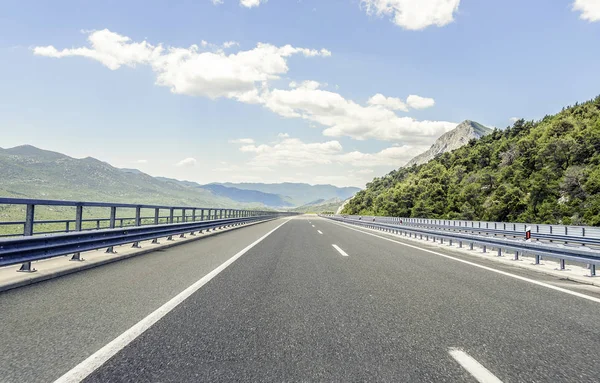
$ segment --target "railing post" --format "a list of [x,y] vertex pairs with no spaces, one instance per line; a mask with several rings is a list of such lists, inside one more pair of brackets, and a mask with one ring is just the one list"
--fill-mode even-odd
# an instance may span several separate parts
[[[27,204],[26,209],[26,216],[25,220],[23,236],[32,236],[34,231],[35,205],[31,204]],[[16,271],[21,272],[36,272],[37,270],[31,266],[31,262],[26,262],[21,265],[21,267]]]
[[[169,219],[169,224],[173,224],[174,222],[174,208],[170,208]],[[168,236],[167,240],[170,241],[174,240],[173,239],[172,236]]]
[[[117,208],[113,206],[113,207],[110,208],[110,212],[109,227],[110,229],[114,229],[115,228],[116,216],[116,210]],[[107,248],[106,253],[111,254],[115,254],[114,248],[115,247],[111,246]]]
[[[135,208],[137,209],[136,210],[135,215],[136,213],[135,220],[135,226],[137,227],[141,226],[141,208],[139,206]],[[139,242],[134,242],[132,246],[132,248],[141,248],[141,246],[139,244]]]
[[204,221],[205,217],[204,214],[204,210],[206,210],[202,208],[201,211],[201,219],[199,220]]
[[[154,217],[154,225],[158,225],[159,224],[160,214],[160,210],[159,208],[155,208]],[[158,238],[154,238],[151,243],[154,244],[159,244]]]
[[[82,230],[82,224],[83,206],[81,205],[77,205],[76,208],[76,214],[75,231],[79,232],[80,231]],[[83,261],[85,260],[81,258],[81,256],[79,252],[75,253],[74,253],[71,259],[71,261]]]

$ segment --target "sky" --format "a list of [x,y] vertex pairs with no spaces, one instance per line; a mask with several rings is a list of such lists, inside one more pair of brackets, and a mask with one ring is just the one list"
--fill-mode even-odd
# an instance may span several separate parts
[[165,0],[159,1],[1,0],[0,7],[0,148],[28,144],[80,158],[91,156],[122,168],[137,168],[149,174],[199,182],[301,182],[362,187],[371,180],[401,166],[426,149],[441,135],[466,119],[502,129],[518,118],[537,120],[562,108],[600,95],[600,0]]

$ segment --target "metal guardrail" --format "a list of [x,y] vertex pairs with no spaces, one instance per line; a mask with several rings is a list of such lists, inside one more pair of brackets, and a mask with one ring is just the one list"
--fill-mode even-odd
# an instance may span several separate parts
[[496,249],[499,257],[503,251],[509,250],[514,252],[515,261],[519,259],[519,255],[527,254],[535,256],[535,264],[540,264],[542,257],[558,259],[560,264],[560,270],[565,270],[565,260],[587,264],[590,271],[590,276],[596,276],[596,266],[600,264],[600,252],[585,246],[576,247],[554,244],[550,244],[529,240],[500,238],[470,234],[458,233],[409,226],[397,223],[396,224],[379,222],[362,218],[360,220],[342,216],[322,215],[323,217],[342,222],[374,229],[382,230],[411,237],[420,238],[428,241],[431,237],[434,242],[438,239],[442,244],[446,239],[451,246],[455,240],[462,249],[464,243],[468,243],[471,251],[476,243],[485,253],[488,247]]
[[[80,252],[107,247],[107,253],[114,253],[114,246],[130,243],[139,248],[139,241],[151,240],[156,244],[161,236],[171,240],[173,235],[183,235],[189,232],[192,236],[197,231],[207,230],[272,219],[295,214],[270,211],[212,208],[179,207],[167,206],[87,202],[5,198],[0,198],[0,205],[25,205],[25,220],[0,222],[0,227],[10,225],[23,227],[22,234],[10,234],[10,238],[0,239],[0,267],[22,263],[20,271],[34,272],[30,262],[73,253],[71,260],[81,261]],[[75,219],[35,220],[35,211],[37,206],[75,207]],[[107,208],[108,218],[84,219],[84,208]],[[65,224],[65,230],[35,232],[35,226],[42,224]],[[118,209],[133,209],[136,215],[130,218],[117,217]],[[142,217],[142,209],[154,209],[154,217]],[[96,222],[96,228],[83,228],[84,222]],[[169,216],[160,216],[160,210],[169,210]],[[100,228],[100,222],[107,222],[107,228]],[[181,215],[175,215],[175,211],[179,211]],[[72,223],[74,228],[70,229]]]
[[473,233],[497,236],[510,237],[523,237],[528,229],[531,233],[531,238],[540,241],[556,242],[587,245],[593,245],[600,246],[600,227],[576,226],[554,225],[478,221],[450,220],[425,219],[415,218],[387,217],[346,215],[341,215],[350,219],[394,224],[399,225],[434,229],[447,231]]

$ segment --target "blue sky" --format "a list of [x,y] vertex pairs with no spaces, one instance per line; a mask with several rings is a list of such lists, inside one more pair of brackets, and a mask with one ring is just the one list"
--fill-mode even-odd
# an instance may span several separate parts
[[93,156],[119,167],[136,167],[148,173],[206,183],[216,181],[282,182],[289,181],[358,186],[399,166],[431,145],[437,137],[466,118],[504,129],[513,117],[537,119],[578,101],[585,101],[600,94],[600,0],[326,0],[233,0],[143,1],[51,1],[5,0],[0,3],[0,148],[29,144],[79,157]]

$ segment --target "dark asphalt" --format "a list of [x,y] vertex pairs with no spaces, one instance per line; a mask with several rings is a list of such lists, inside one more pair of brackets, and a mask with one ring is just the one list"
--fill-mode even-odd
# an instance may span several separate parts
[[222,233],[168,249],[151,253],[13,290],[0,292],[0,382],[46,382],[55,380],[93,353],[238,252],[283,222],[276,220]]
[[[461,348],[505,382],[596,382],[600,380],[600,304],[360,233],[321,219],[310,218],[317,228],[311,227],[306,218],[297,218],[278,229],[172,311],[87,378],[87,382],[281,381],[312,381],[471,382],[476,381],[447,354],[450,347]],[[350,257],[342,257],[332,246],[339,245]],[[528,275],[539,280],[549,280],[546,276]]]

